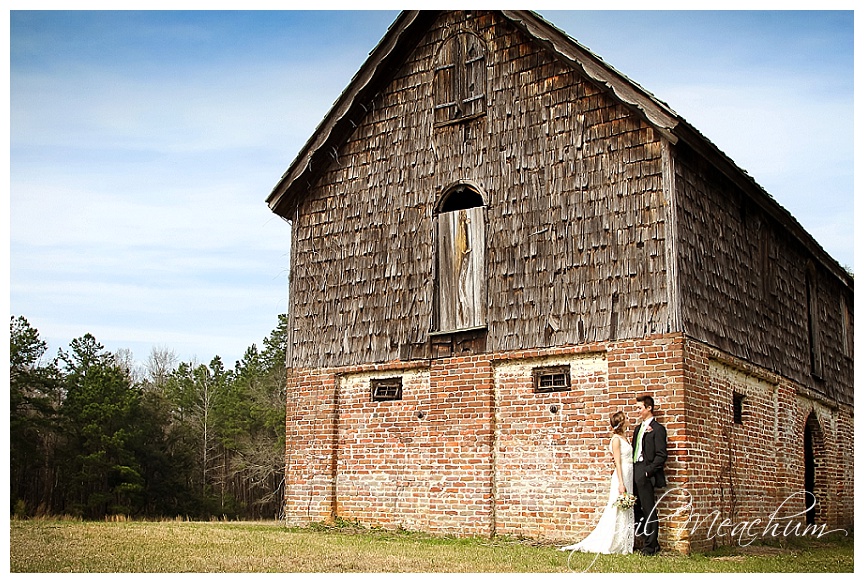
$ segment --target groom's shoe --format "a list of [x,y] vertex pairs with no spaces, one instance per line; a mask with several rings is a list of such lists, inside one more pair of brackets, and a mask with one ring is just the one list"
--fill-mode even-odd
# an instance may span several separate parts
[[655,555],[659,553],[659,548],[654,549],[650,548],[645,548],[643,547],[639,552],[643,555],[647,556],[651,556]]

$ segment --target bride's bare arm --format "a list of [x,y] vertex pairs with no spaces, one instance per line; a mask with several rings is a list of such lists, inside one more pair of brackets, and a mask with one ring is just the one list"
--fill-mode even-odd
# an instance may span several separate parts
[[616,438],[613,438],[612,443],[612,449],[615,466],[615,470],[618,478],[618,485],[619,494],[625,493],[626,489],[624,485],[624,481],[621,460],[621,449],[620,440]]

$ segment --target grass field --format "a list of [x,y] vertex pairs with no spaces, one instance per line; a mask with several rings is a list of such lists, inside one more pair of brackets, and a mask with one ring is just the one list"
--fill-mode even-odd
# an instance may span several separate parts
[[453,538],[414,533],[345,528],[288,528],[279,523],[183,522],[85,522],[70,520],[12,520],[10,524],[10,572],[143,572],[148,573],[213,572],[236,573],[295,572],[317,573],[372,572],[428,572],[451,573],[534,572],[538,573],[573,572],[853,572],[853,537],[830,539],[789,539],[783,545],[731,547],[705,554],[696,553],[686,556],[668,552],[655,557],[629,556],[600,556],[564,553],[553,547],[509,539]]

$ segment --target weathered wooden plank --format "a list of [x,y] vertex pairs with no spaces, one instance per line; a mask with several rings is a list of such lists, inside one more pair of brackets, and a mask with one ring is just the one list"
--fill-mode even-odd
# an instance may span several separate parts
[[438,248],[438,324],[440,330],[456,330],[486,325],[485,316],[486,299],[485,292],[485,240],[484,207],[477,207],[439,214],[437,218]]

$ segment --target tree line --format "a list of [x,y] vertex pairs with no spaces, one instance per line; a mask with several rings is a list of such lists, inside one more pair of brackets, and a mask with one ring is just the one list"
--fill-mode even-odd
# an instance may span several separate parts
[[136,366],[130,350],[107,351],[90,333],[75,339],[53,359],[46,356],[47,344],[23,316],[12,316],[10,336],[10,509],[14,516],[70,515],[93,520],[115,515],[145,518],[165,517],[250,519],[277,518],[281,515],[284,467],[286,317],[279,316],[278,324],[259,348],[253,343],[231,370],[216,356],[207,364],[179,361],[172,349],[154,348],[143,366]]

